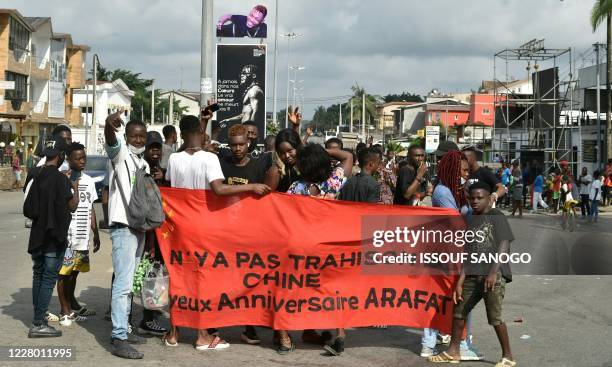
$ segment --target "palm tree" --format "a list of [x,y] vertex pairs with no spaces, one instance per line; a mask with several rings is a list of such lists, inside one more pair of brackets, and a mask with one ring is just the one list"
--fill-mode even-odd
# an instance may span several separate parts
[[[343,106],[345,116],[350,116],[350,112],[351,100],[353,105],[353,118],[355,122],[365,120],[367,124],[368,116],[373,124],[375,124],[378,117],[377,108],[378,101],[381,97],[364,93],[365,89],[356,84],[351,87],[353,95]],[[362,111],[363,95],[365,94],[365,99],[366,115],[364,119],[362,119]]]
[[[605,19],[607,23],[606,75],[606,95],[607,99],[606,122],[607,138],[606,136],[607,146],[607,153],[609,157],[612,152],[612,124],[611,119],[612,103],[611,80],[611,70],[612,64],[611,60],[612,46],[612,0],[596,0],[591,13],[591,23],[594,33],[597,28]],[[601,152],[599,152],[600,158],[601,156]]]

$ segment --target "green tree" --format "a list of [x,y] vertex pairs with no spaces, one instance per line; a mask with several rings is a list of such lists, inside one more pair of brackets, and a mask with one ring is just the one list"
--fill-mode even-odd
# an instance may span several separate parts
[[[109,80],[121,79],[134,94],[131,100],[131,104],[132,110],[131,117],[138,120],[145,121],[150,123],[151,99],[151,93],[150,89],[153,84],[153,79],[142,78],[140,73],[133,72],[128,70],[119,68],[109,73]],[[169,98],[160,98],[161,89],[155,89],[155,109],[154,113],[156,122],[161,122],[169,112]],[[175,99],[173,105],[173,112],[179,116],[187,110],[187,106],[181,106],[178,100]],[[144,111],[144,117],[142,114]]]
[[383,97],[383,99],[385,103],[396,102],[415,102],[420,103],[424,102],[424,101],[421,96],[416,94],[412,94],[408,92],[403,92],[400,94],[389,94]]
[[346,104],[343,105],[343,115],[350,117],[350,106],[352,100],[353,108],[354,127],[357,125],[361,125],[362,117],[362,112],[363,96],[365,93],[365,116],[363,119],[367,123],[376,124],[376,120],[378,117],[377,106],[382,98],[379,96],[367,94],[364,88],[359,86],[358,83],[351,87],[353,95]]
[[[99,63],[97,65],[97,70],[96,77],[98,81],[110,81],[112,77],[112,71],[105,68]],[[93,79],[93,67],[91,71],[90,69],[90,74]]]
[[[607,108],[606,112],[607,148],[608,158],[612,152],[612,124],[611,120],[612,98],[611,90],[612,44],[612,0],[596,0],[592,10],[590,22],[594,32],[603,21],[606,20],[607,28],[606,70],[606,86]],[[600,156],[601,158],[601,152],[599,152]]]

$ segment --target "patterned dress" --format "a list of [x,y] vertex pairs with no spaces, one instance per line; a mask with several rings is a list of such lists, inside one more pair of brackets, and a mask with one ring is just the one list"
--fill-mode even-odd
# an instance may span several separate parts
[[[339,192],[346,182],[347,180],[345,173],[342,167],[337,167],[333,169],[332,173],[328,179],[321,183],[308,183],[304,181],[297,181],[292,183],[287,192],[287,193],[292,194],[310,196],[331,200],[335,200]],[[319,194],[316,196],[311,195],[309,188],[314,185],[319,188]]]
[[379,182],[380,186],[380,203],[389,205],[393,204],[393,201],[395,189],[395,184],[397,180],[397,176],[393,169],[391,165],[380,164],[378,169],[374,177]]

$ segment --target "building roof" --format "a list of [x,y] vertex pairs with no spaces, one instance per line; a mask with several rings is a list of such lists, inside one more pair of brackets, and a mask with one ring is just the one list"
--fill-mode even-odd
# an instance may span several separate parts
[[34,30],[25,18],[21,14],[18,10],[14,9],[0,9],[0,14],[8,14],[12,16],[18,20],[20,22],[31,32],[35,31]]
[[426,108],[427,111],[446,111],[446,110],[455,112],[460,111],[470,112],[470,105],[466,105],[440,104],[428,104]]
[[[129,87],[121,79],[117,79],[113,81],[97,81],[96,85],[105,88],[109,88],[107,89],[113,88],[125,95],[131,97],[135,96],[135,92],[129,89]],[[89,87],[93,85],[93,80],[86,80],[86,88],[82,89],[78,89],[84,93],[90,90]]]
[[168,94],[172,91],[175,95],[179,95],[184,97],[185,98],[198,102],[200,101],[200,94],[199,92],[180,90],[168,90],[170,91],[165,91],[161,93],[160,92],[160,96]]
[[24,18],[32,28],[35,32],[36,31],[44,24],[48,22],[50,22],[49,23],[51,27],[51,18],[49,17],[24,17]]

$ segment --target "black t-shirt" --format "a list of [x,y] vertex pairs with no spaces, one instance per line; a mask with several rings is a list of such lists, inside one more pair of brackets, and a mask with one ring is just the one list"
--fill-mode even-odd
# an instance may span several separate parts
[[221,27],[221,30],[217,30],[217,37],[240,37],[263,38],[267,38],[267,26],[264,22],[255,27],[251,28],[247,28],[247,16],[241,15],[231,15],[231,24],[226,24]]
[[[416,170],[411,164],[407,164],[399,169],[396,185],[394,200],[393,204],[400,205],[413,205],[413,201],[405,199],[404,194],[408,187],[413,183],[416,178]],[[425,175],[420,186],[415,193],[425,193],[427,188],[428,181]]]
[[56,166],[36,167],[29,171],[26,181],[26,185],[34,179],[28,195],[28,199],[24,204],[24,213],[26,210],[25,206],[29,204],[28,212],[34,215],[28,246],[28,254],[40,249],[44,252],[59,252],[64,251],[67,245],[67,234],[72,216],[68,206],[68,201],[73,197],[72,186],[68,178],[58,170]]
[[358,174],[348,179],[348,180],[341,190],[337,199],[348,201],[361,202],[376,203],[380,201],[380,185],[371,175],[367,175],[359,172]]
[[476,171],[470,174],[468,180],[468,187],[476,182],[484,182],[488,184],[493,192],[496,192],[496,187],[499,181],[495,174],[489,169],[485,167],[481,167]]
[[238,185],[260,183],[264,183],[265,172],[262,166],[262,161],[258,159],[249,159],[249,162],[243,166],[235,166],[231,157],[226,157],[224,158],[220,158],[220,162],[223,173],[225,177],[224,183],[231,185]]
[[[476,233],[473,241],[469,242],[465,245],[465,249],[469,256],[469,260],[473,259],[471,254],[493,254],[498,253],[500,242],[506,240],[511,242],[515,239],[506,217],[502,212],[494,208],[485,214],[477,215],[470,215],[468,218],[468,228]],[[490,269],[493,264],[487,263],[474,263],[468,262],[464,268],[467,275],[479,275],[484,276],[488,275]],[[507,262],[499,266],[503,276],[507,282],[512,282],[512,276],[510,266]],[[479,236],[477,231],[481,231]]]
[[301,180],[301,176],[295,168],[291,167],[285,166],[285,174],[280,178],[278,186],[276,191],[279,192],[286,193],[293,182]]

